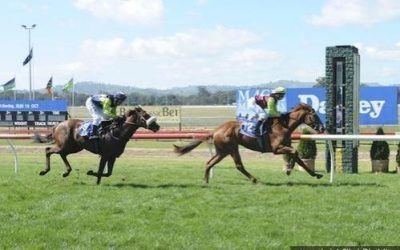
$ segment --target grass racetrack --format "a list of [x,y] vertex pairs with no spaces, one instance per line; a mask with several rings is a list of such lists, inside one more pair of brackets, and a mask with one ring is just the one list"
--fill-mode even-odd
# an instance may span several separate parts
[[[204,164],[209,157],[207,147],[202,147],[183,157],[175,157],[172,151],[172,142],[129,142],[128,148],[121,158],[117,160],[113,175],[109,178],[103,178],[101,185],[96,185],[94,177],[85,175],[88,170],[97,170],[98,157],[88,153],[81,153],[69,156],[73,170],[68,178],[61,177],[64,167],[61,159],[57,154],[52,157],[52,169],[44,178],[38,175],[45,163],[44,149],[28,142],[18,144],[20,167],[18,174],[14,174],[12,155],[4,145],[0,149],[0,248],[57,249],[73,248],[92,249],[104,248],[157,249],[284,249],[296,245],[400,245],[399,228],[400,175],[391,174],[370,174],[370,160],[360,157],[360,174],[348,175],[336,174],[334,184],[329,184],[329,175],[317,181],[303,172],[295,171],[288,177],[281,170],[283,163],[281,156],[261,155],[242,150],[243,159],[247,169],[261,181],[255,186],[234,168],[232,160],[228,158],[217,165],[209,185],[203,184]],[[319,151],[317,170],[324,171],[323,150]]]

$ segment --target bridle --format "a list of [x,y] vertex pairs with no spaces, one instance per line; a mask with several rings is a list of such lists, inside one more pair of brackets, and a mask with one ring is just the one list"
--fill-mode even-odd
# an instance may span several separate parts
[[[140,127],[140,125],[139,125],[141,121],[144,121],[146,124],[146,122],[145,118],[141,115],[137,115],[137,117],[136,122],[132,122],[124,120],[126,121],[123,122],[129,125],[132,125]],[[120,138],[116,137],[114,134],[113,130],[111,130],[110,136],[115,140],[120,140]],[[136,112],[137,114],[140,112]]]
[[[149,128],[149,127],[152,123],[156,121],[156,117],[150,116],[150,117],[147,121],[141,113],[143,112],[134,111],[136,112],[136,121],[132,122],[125,119],[123,123],[126,124],[134,126],[141,127],[145,124],[144,128]],[[110,132],[110,136],[115,140],[120,140],[120,138],[119,138],[114,135],[114,131],[112,128]],[[111,126],[110,124],[109,126]]]
[[[314,122],[310,125],[309,126],[313,128],[315,131],[319,131],[320,127],[320,123],[319,119],[320,118],[314,120]],[[312,112],[307,112],[306,111],[305,116],[313,115],[315,119],[315,113],[316,114],[315,110],[310,111]]]
[[146,125],[145,128],[148,128],[152,123],[156,121],[156,118],[152,116],[147,120],[142,116],[144,115],[139,114],[139,112],[136,113],[138,114],[137,117],[136,122],[130,122],[125,120],[124,123],[131,125],[135,125],[140,127],[140,124],[144,124]]
[[[301,119],[305,124],[305,119],[307,119],[307,116],[311,115],[315,115],[315,111],[314,110],[310,111],[304,110],[305,112],[301,115],[305,118]],[[315,130],[318,131],[320,127],[318,120],[316,120],[312,123],[314,124],[308,125],[311,127]],[[296,119],[290,116],[290,115],[292,112],[292,111],[287,113],[284,115],[288,117],[288,123],[289,125],[289,120],[298,121],[298,119]],[[276,124],[272,124],[272,126],[274,125]]]
[[143,124],[143,122],[146,123],[146,121],[144,117],[140,114],[138,113],[140,112],[136,112],[136,121],[132,122],[125,120],[124,123],[131,125],[135,125],[140,127],[140,124]]

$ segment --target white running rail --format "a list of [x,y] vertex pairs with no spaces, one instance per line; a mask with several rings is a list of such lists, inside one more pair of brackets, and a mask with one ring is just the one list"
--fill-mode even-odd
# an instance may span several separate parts
[[321,134],[320,134],[302,134],[301,136],[300,134],[300,139],[318,140],[323,141],[327,141],[328,143],[329,151],[331,156],[330,167],[331,171],[330,172],[330,183],[332,183],[335,169],[335,155],[333,147],[332,141],[400,141],[400,135],[362,135],[358,134],[346,135]]

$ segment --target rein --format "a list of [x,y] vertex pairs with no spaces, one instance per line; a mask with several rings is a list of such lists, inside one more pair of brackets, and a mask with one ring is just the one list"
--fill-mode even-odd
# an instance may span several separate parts
[[[120,138],[115,136],[114,134],[114,130],[112,128],[109,134],[113,139],[118,141],[122,140]],[[134,125],[138,126],[136,123],[132,122],[125,121],[123,122],[130,125]]]
[[132,125],[138,125],[136,123],[124,121],[124,123],[126,123]]
[[[140,125],[141,121],[145,121],[143,122],[147,125],[145,126],[148,127],[146,119],[141,115],[139,114],[137,114],[137,118],[135,122],[126,121],[126,120],[123,122],[129,125],[133,125],[138,127],[142,127]],[[111,137],[115,140],[119,140],[121,139],[115,136],[114,135],[113,129],[111,129],[110,134]],[[112,125],[111,123],[109,126],[106,127],[108,127]]]
[[[283,116],[279,117],[277,121],[274,121],[271,125],[271,127],[273,127],[279,124],[284,126],[285,127],[289,128],[290,121],[292,120],[296,122],[302,119],[299,119],[291,118],[290,115],[293,111],[291,111],[286,113]],[[281,118],[285,123],[286,124],[281,124],[280,121]],[[301,118],[302,118],[308,114],[304,113]]]
[[[109,134],[113,139],[118,141],[121,140],[120,138],[115,136],[114,133],[114,129],[111,129]],[[139,126],[138,124],[134,122],[124,121],[124,123],[131,125]],[[141,116],[137,118],[139,119],[137,120],[143,119],[145,119]],[[111,124],[106,127],[110,127],[114,124]]]
[[140,127],[140,125],[139,125],[141,120],[143,120],[145,123],[146,121],[144,117],[140,115],[140,117],[139,115],[136,122],[134,122],[124,121],[124,123],[131,125],[135,125]]

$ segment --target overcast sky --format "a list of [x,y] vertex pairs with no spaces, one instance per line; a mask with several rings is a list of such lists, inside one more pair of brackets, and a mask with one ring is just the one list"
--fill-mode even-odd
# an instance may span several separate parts
[[93,81],[143,87],[167,88],[177,86],[209,84],[251,85],[283,79],[288,80],[313,81],[325,72],[325,46],[344,45],[356,45],[361,51],[361,81],[385,84],[400,84],[400,0],[242,0],[28,0],[0,0],[0,29],[1,33],[0,60],[0,83],[4,83],[15,75],[18,89],[28,89],[28,66],[23,67],[22,62],[28,54],[28,33],[20,24],[38,24],[32,33],[34,76],[35,89],[44,88],[49,78],[53,75],[55,84],[64,84],[72,77],[77,81]]

